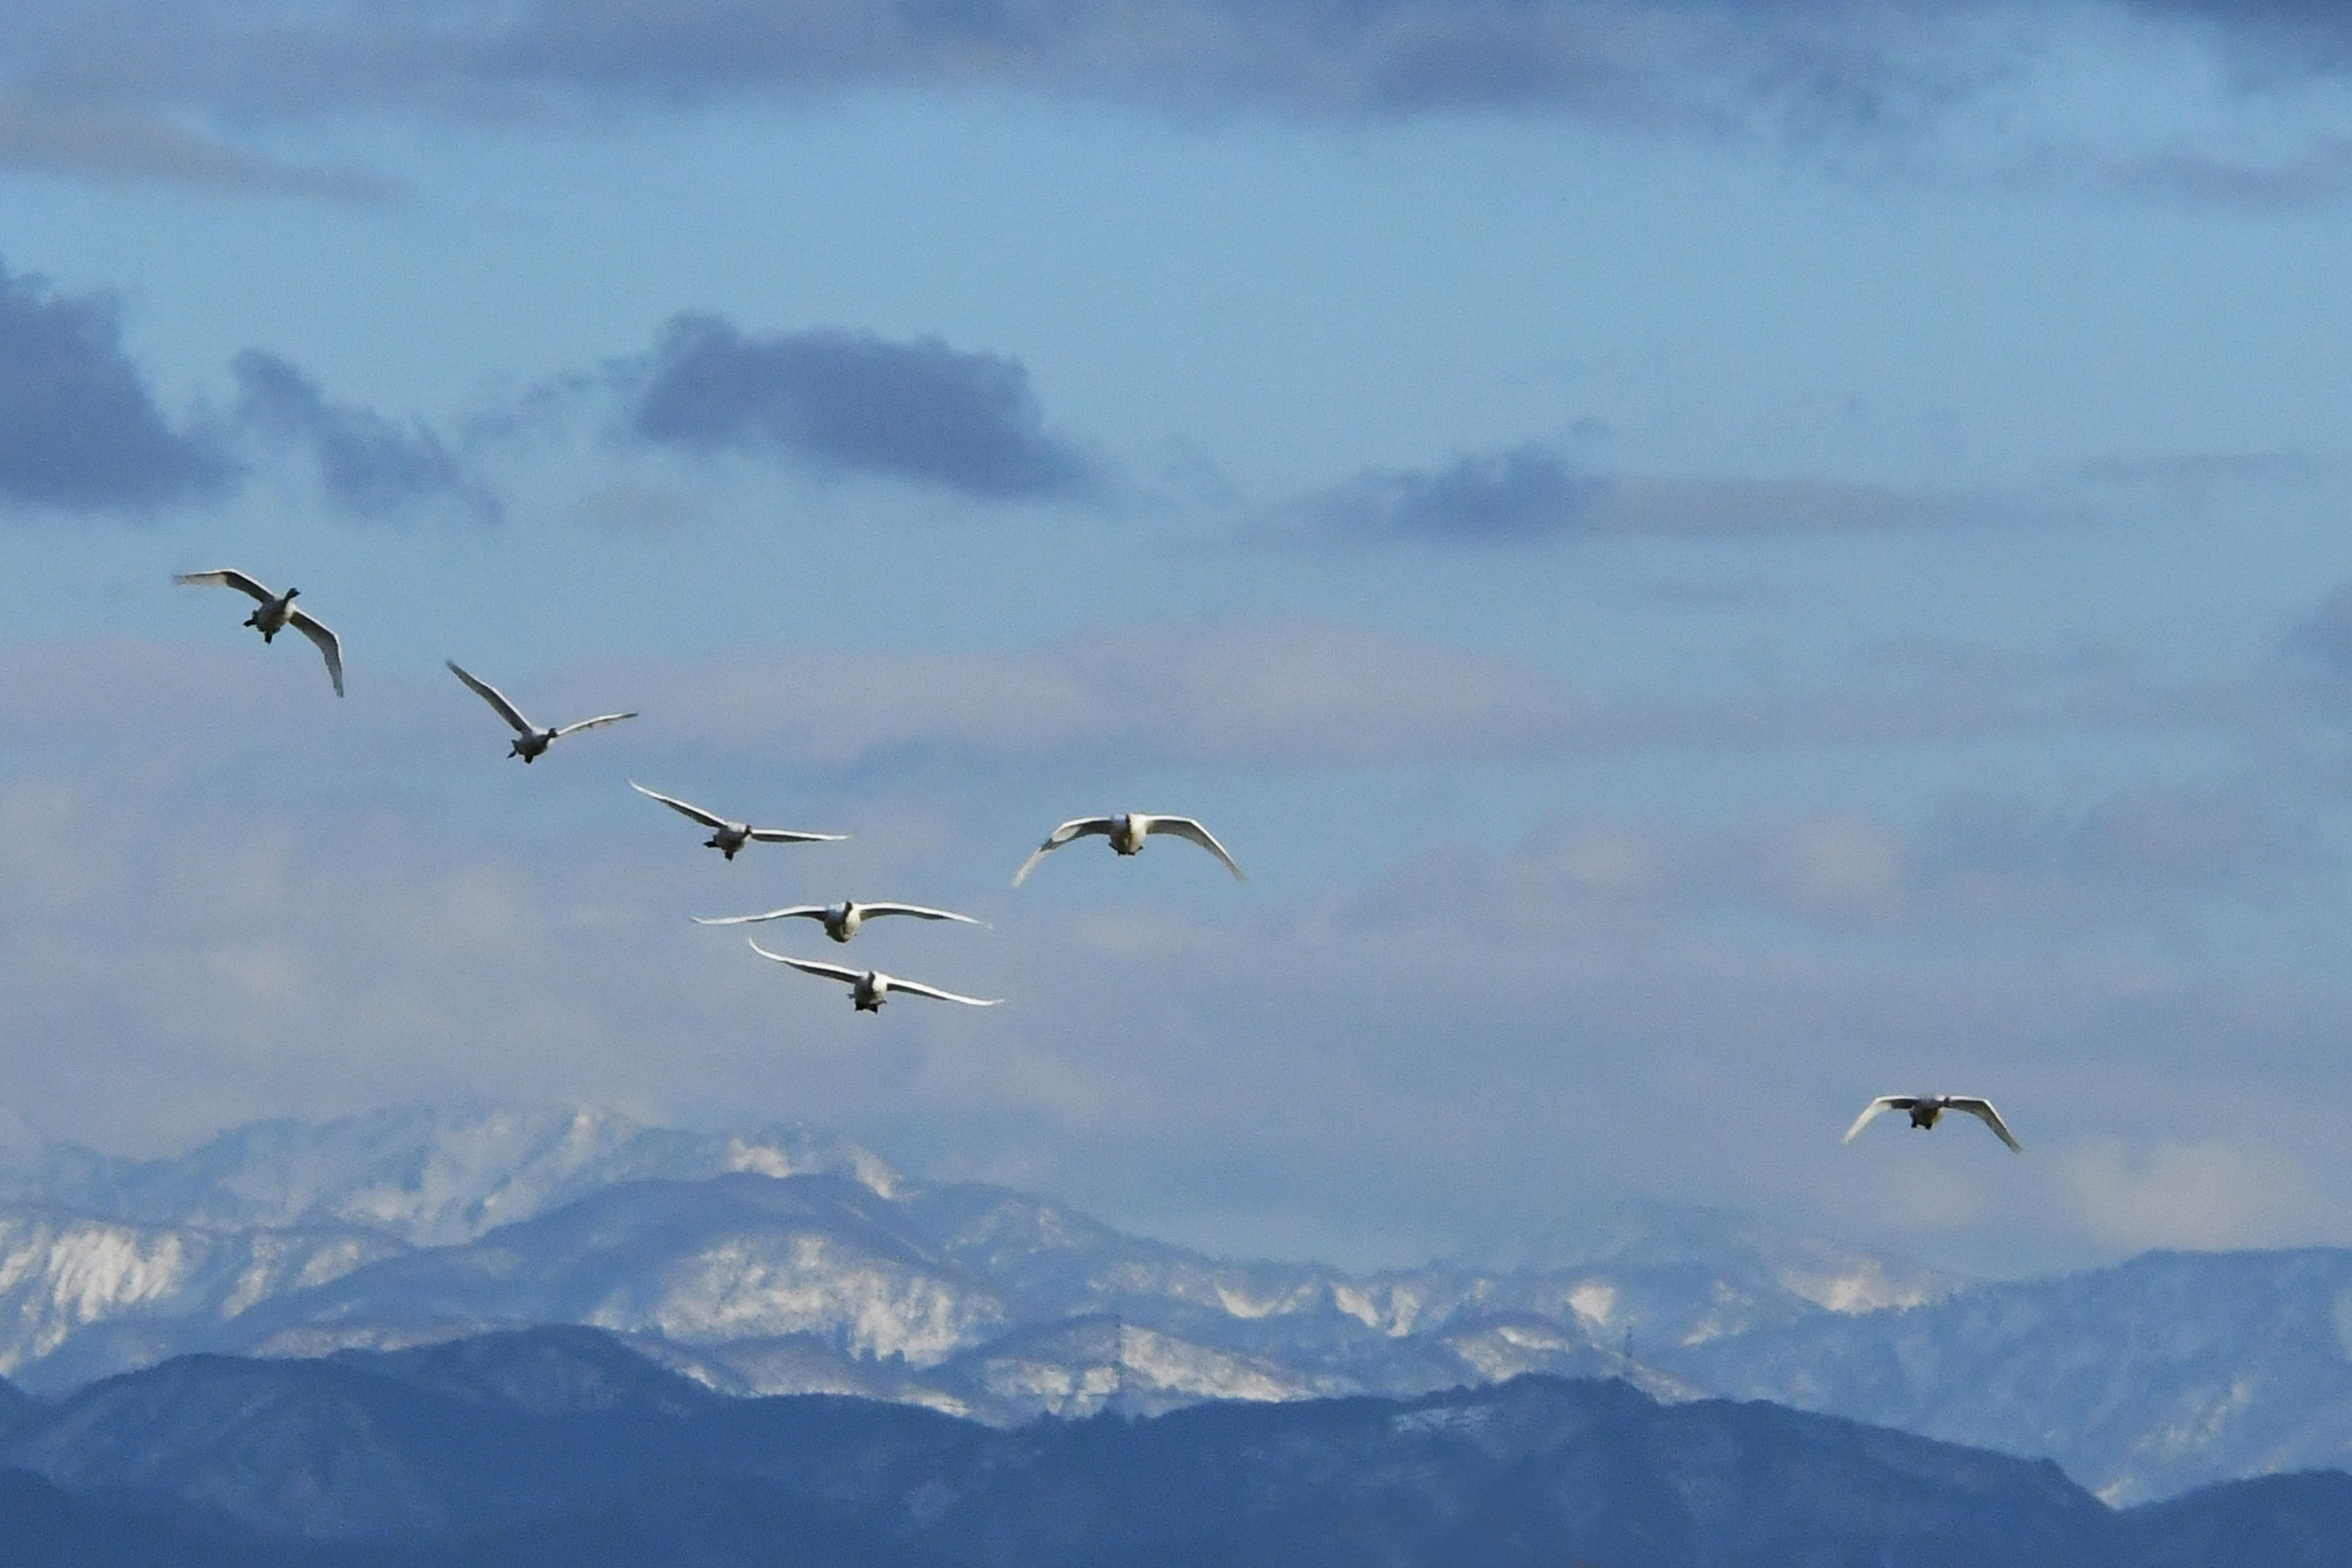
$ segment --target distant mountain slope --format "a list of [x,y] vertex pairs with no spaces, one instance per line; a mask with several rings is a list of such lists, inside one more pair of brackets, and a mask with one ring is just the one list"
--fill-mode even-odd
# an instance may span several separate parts
[[2217,1478],[2352,1464],[2352,1251],[2317,1250],[2233,1254],[2150,1254],[2112,1268],[2055,1279],[1989,1286],[1908,1311],[1830,1317],[1666,1356],[1666,1363],[1699,1385],[2019,1453],[2050,1456],[2109,1501],[2129,1503],[2173,1495]]

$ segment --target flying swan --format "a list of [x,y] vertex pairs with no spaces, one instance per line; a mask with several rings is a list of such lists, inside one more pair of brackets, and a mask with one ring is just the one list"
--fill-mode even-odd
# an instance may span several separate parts
[[718,926],[754,923],[793,917],[809,918],[821,922],[826,934],[837,943],[847,943],[856,934],[866,919],[885,916],[907,916],[929,921],[947,921],[986,925],[972,916],[898,902],[860,902],[845,900],[827,905],[798,905],[750,915],[717,918],[693,917],[697,923]]
[[1957,1111],[1978,1117],[2012,1151],[2021,1152],[2021,1148],[1990,1101],[1978,1097],[1941,1096],[1882,1096],[1873,1100],[1851,1126],[1843,1142],[1850,1143],[1875,1117],[1890,1110],[1907,1111],[1913,1128],[1932,1129],[1946,1111]]
[[633,789],[714,830],[705,846],[719,849],[730,862],[748,842],[791,843],[842,841],[849,836],[757,827],[746,823],[731,821],[691,805],[630,781]]
[[292,588],[278,595],[250,576],[230,568],[175,574],[176,584],[217,584],[234,587],[259,603],[259,607],[242,623],[259,631],[268,644],[278,632],[290,626],[308,638],[322,655],[338,698],[345,694],[339,641],[332,631],[293,604],[300,590]]
[[888,993],[900,992],[979,1007],[999,1005],[1002,999],[982,999],[966,996],[880,973],[792,957],[770,952],[752,940],[749,943],[755,953],[810,973],[844,982],[852,986],[851,997],[855,1010],[878,1013]]
[[518,733],[510,744],[510,756],[519,756],[528,764],[547,750],[553,741],[565,735],[637,716],[634,711],[606,714],[557,728],[542,728],[532,725],[502,693],[448,659],[447,668],[465,684],[496,710]]
[[1046,854],[1083,836],[1106,835],[1117,854],[1129,857],[1139,853],[1148,835],[1170,833],[1195,843],[1213,853],[1240,881],[1247,879],[1224,848],[1201,822],[1189,817],[1128,813],[1114,816],[1075,819],[1059,826],[1024,863],[1012,880],[1017,888]]

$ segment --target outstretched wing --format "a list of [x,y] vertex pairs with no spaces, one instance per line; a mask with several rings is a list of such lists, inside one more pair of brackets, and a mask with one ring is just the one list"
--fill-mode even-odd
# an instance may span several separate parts
[[983,925],[987,923],[973,917],[955,912],[903,903],[889,902],[860,903],[857,907],[866,917],[894,915],[907,916],[930,921],[948,921]]
[[635,710],[601,715],[561,727],[551,732],[555,738],[638,716]]
[[705,810],[630,781],[631,787],[640,793],[703,825],[715,829],[724,829],[733,825]]
[[820,906],[793,906],[746,916],[711,918],[693,917],[695,923],[717,926],[762,922],[784,918],[800,917],[822,919],[826,911]]
[[1849,1143],[1876,1117],[1890,1110],[1909,1110],[1916,1102],[1916,1097],[1901,1096],[1881,1096],[1872,1101],[1850,1127],[1842,1142]]
[[844,834],[833,834],[768,828],[754,827],[750,830],[750,837],[755,841],[773,843],[792,843],[843,841],[850,836]]
[[856,968],[793,957],[771,952],[760,946],[755,940],[747,939],[751,950],[761,956],[793,967],[810,973],[855,984],[862,980],[866,972]]
[[498,689],[475,677],[451,660],[444,660],[447,667],[461,681],[491,706],[518,732],[528,734],[534,728],[516,707]]
[[1171,834],[1192,841],[1210,851],[1220,859],[1238,880],[1246,880],[1245,876],[1217,839],[1198,821],[1188,817],[1148,816],[1142,818],[1144,834]]
[[308,638],[322,655],[338,697],[344,696],[343,676],[339,641],[332,631],[299,608],[291,609],[289,623]]
[[1952,1099],[1947,1101],[1948,1108],[1975,1116],[1983,1121],[2012,1152],[2022,1152],[2021,1146],[2013,1136],[1990,1101],[1980,1098],[1964,1097]]
[[1013,879],[1013,886],[1018,887],[1045,855],[1080,837],[1090,835],[1109,835],[1115,825],[1115,819],[1108,816],[1072,819],[1057,827],[1024,862]]
[[1002,999],[981,999],[963,995],[895,976],[884,976],[888,993],[908,993],[930,998],[974,1006],[990,1006],[1001,1005]]
[[241,572],[230,568],[174,574],[174,583],[180,584],[217,584],[234,587],[259,602],[267,604],[276,597],[266,586]]

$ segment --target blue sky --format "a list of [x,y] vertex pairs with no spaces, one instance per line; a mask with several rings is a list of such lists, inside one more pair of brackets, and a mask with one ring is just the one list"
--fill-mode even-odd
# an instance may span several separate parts
[[[0,25],[0,519],[20,565],[0,681],[0,1101],[49,1134],[161,1152],[236,1120],[464,1094],[594,1100],[651,1116],[823,1121],[922,1170],[1016,1181],[1202,1246],[1383,1261],[1504,1243],[1628,1194],[1733,1205],[1990,1270],[2083,1262],[2147,1246],[2342,1242],[2352,1169],[2330,1116],[2352,1005],[2341,970],[2352,582],[2347,32],[2293,5],[1901,6],[1509,0],[1102,7],[665,4],[571,15],[453,0],[349,16],[287,4],[76,6]],[[969,906],[993,931],[870,931],[871,961],[1010,1002],[992,1016],[866,1017],[684,918],[848,894]],[[1012,893],[1011,868],[1063,816],[1129,806],[1199,813],[1253,872],[1242,888],[1180,843],[1127,863],[1074,849]],[[294,585],[348,643],[352,697],[335,704],[306,647],[257,647],[229,595],[170,588],[171,572],[224,564]],[[1939,1088],[1991,1094],[2032,1152],[1954,1134],[1835,1139],[1870,1094]],[[712,857],[627,778],[740,814],[856,834],[848,845]],[[554,721],[623,704],[646,715],[519,768],[448,656]]]

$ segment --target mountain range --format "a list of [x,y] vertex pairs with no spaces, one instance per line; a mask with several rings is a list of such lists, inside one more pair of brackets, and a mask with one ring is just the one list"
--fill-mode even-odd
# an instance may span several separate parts
[[1415,1398],[1211,1403],[1146,1419],[1110,1415],[1002,1429],[906,1405],[828,1396],[728,1397],[656,1364],[599,1331],[555,1327],[297,1362],[192,1356],[0,1413],[0,1524],[18,1568],[165,1562],[198,1568],[385,1568],[788,1562],[817,1568],[1055,1568],[1084,1563],[1575,1568],[2315,1568],[2337,1563],[2352,1515],[2352,1478],[2334,1474],[2231,1483],[2153,1507],[2116,1512],[2068,1480],[2058,1468],[1759,1403],[1656,1401],[1620,1381],[1531,1377]]
[[892,1401],[1010,1426],[1038,1415],[1154,1415],[1203,1401],[1286,1402],[1367,1394],[1410,1398],[1536,1373],[1613,1377],[1669,1403],[1728,1394],[2057,1462],[2106,1502],[2140,1503],[2233,1478],[2345,1465],[2352,1444],[2352,1252],[2151,1255],[2116,1268],[2050,1279],[1981,1285],[1720,1212],[1652,1208],[1598,1217],[1591,1237],[1498,1269],[1453,1263],[1363,1275],[1307,1264],[1231,1261],[1122,1234],[1055,1202],[990,1184],[920,1183],[847,1141],[786,1126],[709,1135],[647,1127],[607,1113],[475,1107],[241,1127],[174,1161],[124,1161],[18,1134],[0,1143],[0,1372],[50,1394],[194,1352],[292,1358],[411,1347],[540,1324],[593,1325],[707,1389],[733,1395],[831,1394]]

